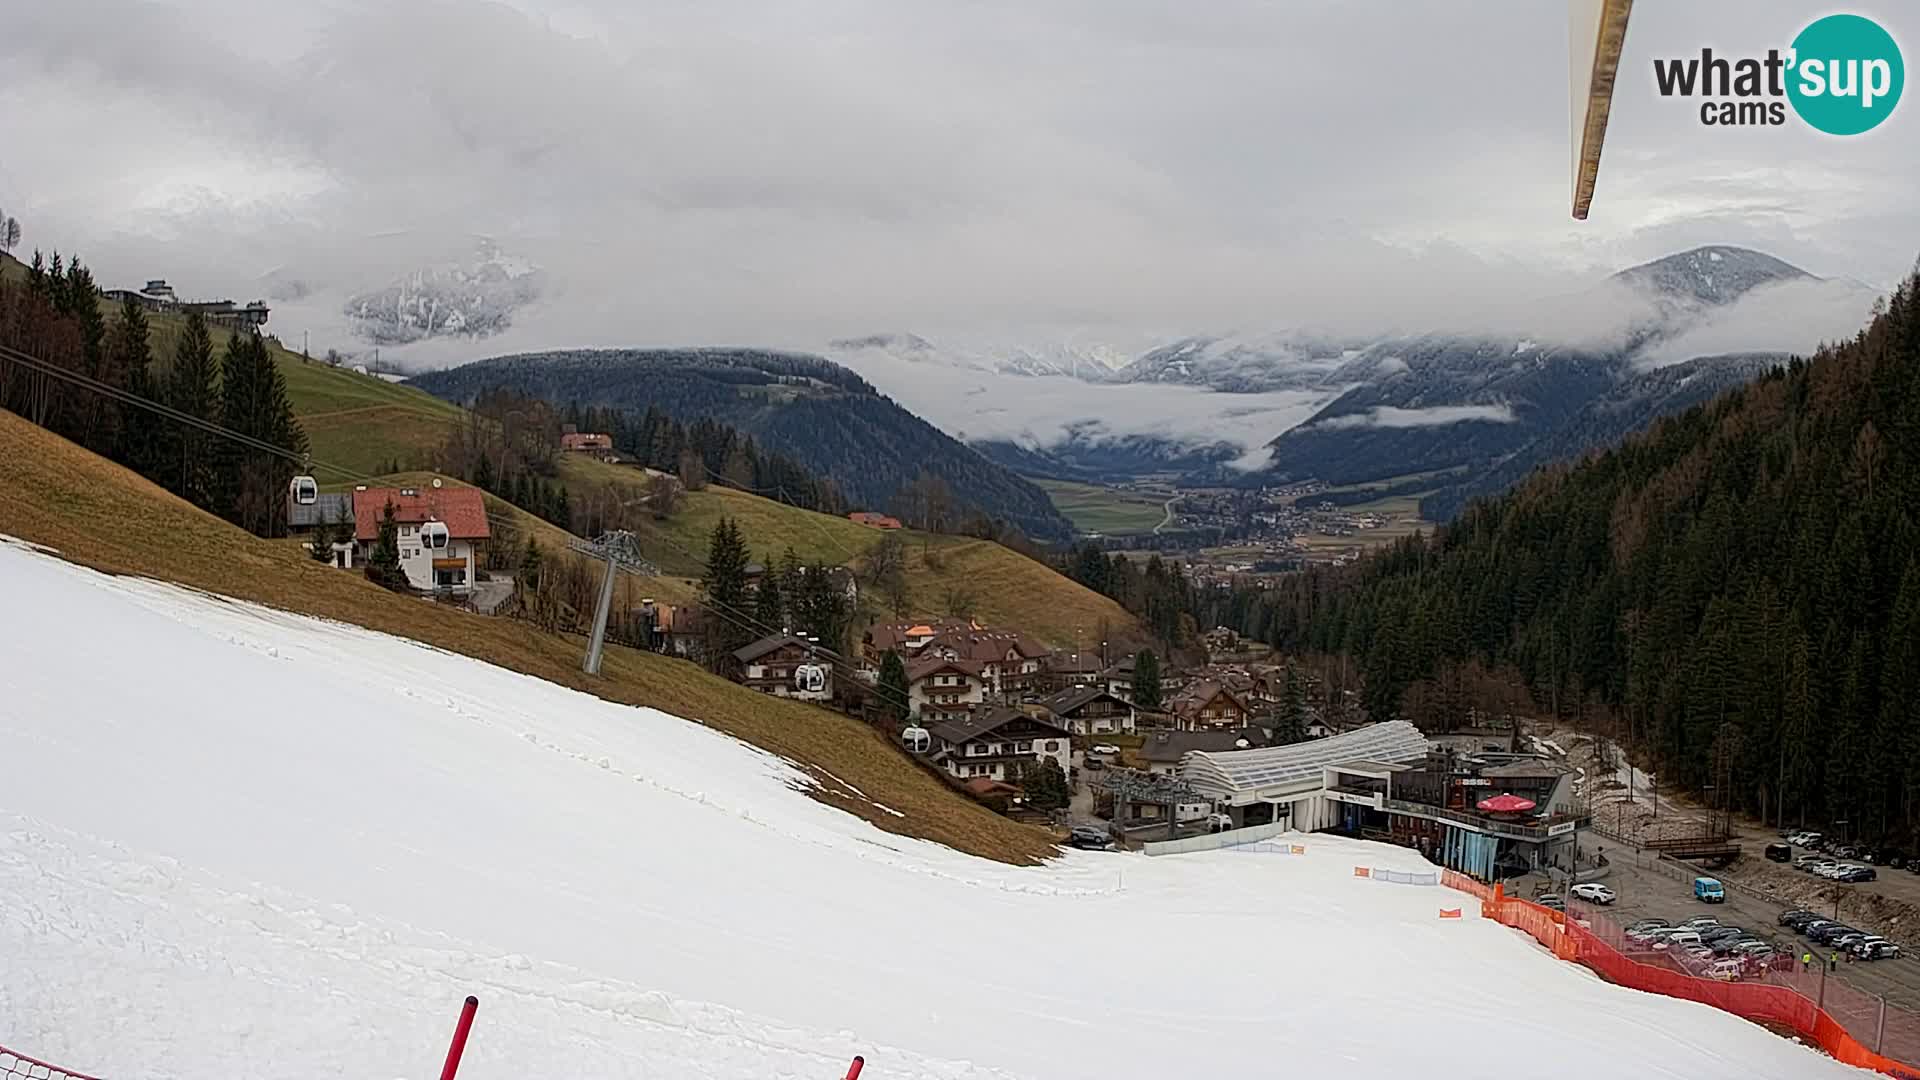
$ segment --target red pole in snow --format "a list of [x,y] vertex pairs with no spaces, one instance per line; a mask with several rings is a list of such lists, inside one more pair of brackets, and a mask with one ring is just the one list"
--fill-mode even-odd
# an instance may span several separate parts
[[864,1058],[861,1056],[856,1056],[853,1060],[849,1070],[846,1075],[845,1080],[858,1080],[864,1066]]
[[441,1075],[441,1080],[453,1080],[463,1053],[478,1004],[477,997],[468,996],[465,1000]]

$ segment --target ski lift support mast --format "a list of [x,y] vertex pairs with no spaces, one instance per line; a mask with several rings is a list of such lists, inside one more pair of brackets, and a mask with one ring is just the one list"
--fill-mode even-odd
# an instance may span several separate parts
[[604,533],[590,541],[575,540],[568,544],[571,549],[604,561],[605,566],[587,651],[581,668],[589,675],[599,675],[616,577],[622,571],[644,577],[659,577],[659,569],[642,555],[637,537],[630,531],[620,530]]

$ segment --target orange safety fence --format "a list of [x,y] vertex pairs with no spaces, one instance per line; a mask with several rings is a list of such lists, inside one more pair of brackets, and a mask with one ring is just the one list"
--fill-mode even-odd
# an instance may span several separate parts
[[[1488,886],[1453,871],[1443,871],[1441,883],[1482,899],[1482,917],[1525,932],[1561,959],[1581,963],[1615,984],[1706,1004],[1756,1022],[1792,1030],[1844,1063],[1908,1080],[1920,1080],[1920,1048],[1920,1018],[1784,956],[1766,964],[1752,964],[1740,978],[1715,979],[1680,969],[1672,957],[1632,942],[1610,919],[1584,909],[1570,921],[1564,913],[1506,895],[1499,886]],[[1874,1049],[1858,1033],[1867,1032]]]

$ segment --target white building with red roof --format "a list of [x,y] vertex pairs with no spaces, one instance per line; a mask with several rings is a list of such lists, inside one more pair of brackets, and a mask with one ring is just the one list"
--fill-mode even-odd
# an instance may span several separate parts
[[463,593],[471,589],[478,566],[478,549],[490,536],[483,495],[479,489],[468,487],[384,488],[357,487],[353,492],[356,562],[365,564],[377,542],[388,505],[393,508],[401,566],[413,588]]

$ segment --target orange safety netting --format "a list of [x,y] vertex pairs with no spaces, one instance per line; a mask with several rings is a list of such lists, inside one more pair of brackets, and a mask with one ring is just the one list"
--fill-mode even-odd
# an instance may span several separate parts
[[1794,1031],[1842,1062],[1908,1080],[1920,1080],[1920,1051],[1920,1016],[1894,1006],[1786,956],[1756,967],[1740,979],[1714,979],[1677,968],[1672,958],[1633,943],[1612,921],[1596,913],[1584,913],[1570,921],[1564,913],[1517,898],[1453,871],[1443,871],[1441,883],[1480,898],[1483,917],[1525,932],[1562,959],[1583,964],[1617,985],[1711,1005],[1746,1019]]

